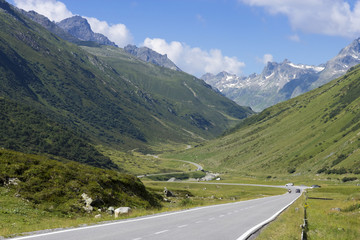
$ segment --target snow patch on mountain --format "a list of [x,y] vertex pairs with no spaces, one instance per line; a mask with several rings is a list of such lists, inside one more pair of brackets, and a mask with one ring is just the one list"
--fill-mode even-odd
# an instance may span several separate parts
[[201,78],[209,84],[217,89],[226,96],[243,106],[249,106],[256,111],[260,111],[279,102],[290,99],[324,84],[344,74],[352,67],[360,63],[360,37],[339,52],[340,53],[325,64],[317,66],[302,64],[295,64],[286,59],[282,63],[272,62],[268,62],[261,74],[253,74],[249,76],[238,76],[226,72],[222,72],[216,75],[210,74],[204,74]]

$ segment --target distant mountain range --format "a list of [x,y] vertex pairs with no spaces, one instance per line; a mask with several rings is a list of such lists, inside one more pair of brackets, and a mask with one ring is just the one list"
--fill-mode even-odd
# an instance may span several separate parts
[[279,102],[290,99],[324,84],[344,74],[352,67],[360,63],[360,38],[355,40],[348,46],[341,50],[339,54],[325,64],[315,66],[300,64],[295,64],[286,59],[282,63],[270,62],[266,65],[261,74],[255,74],[245,77],[241,77],[226,72],[222,72],[216,75],[208,73],[201,77],[206,82],[217,89],[226,96],[243,106],[249,106],[256,111],[260,111]]
[[331,178],[336,179],[342,174],[360,174],[360,153],[359,149],[360,143],[360,65],[353,67],[343,76],[333,80],[328,83],[301,95],[268,108],[244,120],[235,128],[231,129],[221,137],[207,142],[196,148],[184,151],[183,155],[177,155],[179,160],[186,156],[197,156],[198,162],[206,166],[211,166],[213,171],[231,172],[247,176],[260,175],[267,176],[281,174],[291,174],[295,176],[311,174],[325,174],[322,179]]
[[[93,32],[90,25],[86,19],[80,16],[74,16],[63,20],[57,23],[51,21],[46,17],[33,11],[28,12],[20,9],[18,9],[21,13],[44,27],[51,32],[55,34],[63,39],[76,44],[80,45],[91,46],[102,45],[117,46],[114,42],[110,41],[107,37],[102,34]],[[138,47],[134,45],[128,45],[123,49],[127,52],[143,61],[147,62],[174,70],[181,71],[167,56],[168,55],[163,55],[149,48],[145,47]]]

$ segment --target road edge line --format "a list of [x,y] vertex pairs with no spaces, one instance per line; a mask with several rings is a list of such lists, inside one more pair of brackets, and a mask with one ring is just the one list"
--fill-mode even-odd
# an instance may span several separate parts
[[272,216],[266,220],[253,227],[247,231],[238,238],[235,240],[245,240],[247,239],[253,234],[265,225],[272,221],[286,209],[291,205],[299,198],[303,195],[301,193],[299,196],[283,208]]

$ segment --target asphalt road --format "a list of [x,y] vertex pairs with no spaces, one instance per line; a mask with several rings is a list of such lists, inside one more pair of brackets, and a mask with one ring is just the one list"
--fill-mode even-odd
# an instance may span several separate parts
[[301,195],[292,190],[292,193],[258,199],[226,204],[197,208],[176,212],[161,214],[138,218],[119,221],[98,225],[52,232],[39,235],[32,235],[15,239],[58,240],[62,239],[73,240],[83,239],[90,240],[156,240],[168,239],[175,240],[228,240],[235,240],[246,239],[246,237],[263,223],[273,218],[287,207]]

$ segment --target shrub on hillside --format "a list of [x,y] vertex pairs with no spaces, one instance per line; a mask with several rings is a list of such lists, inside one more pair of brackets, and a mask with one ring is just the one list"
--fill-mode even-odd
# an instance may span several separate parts
[[343,179],[342,177],[342,182],[354,181],[357,180],[357,177],[344,177]]
[[92,204],[93,207],[104,208],[111,206],[124,206],[145,208],[160,207],[157,196],[156,196],[146,190],[145,187],[139,179],[133,176],[124,174],[111,170],[106,170],[84,165],[71,161],[64,163],[33,155],[29,155],[6,150],[0,150],[0,185],[6,185],[12,177],[19,180],[18,184],[9,186],[17,190],[17,195],[31,202],[38,207],[51,211],[59,211],[63,213],[74,212],[80,212],[84,204],[80,194],[85,193],[94,200]]

